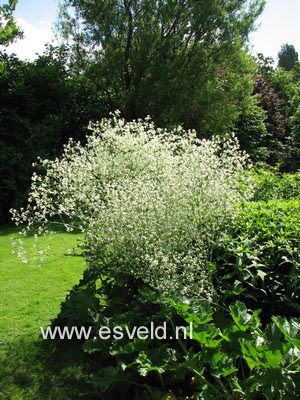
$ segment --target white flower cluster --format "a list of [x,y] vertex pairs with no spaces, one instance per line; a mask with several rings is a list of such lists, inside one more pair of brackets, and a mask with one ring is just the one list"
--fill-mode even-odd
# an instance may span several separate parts
[[39,161],[45,168],[45,174],[33,175],[28,209],[20,211],[12,210],[16,224],[26,223],[29,229],[36,223],[46,226],[50,218],[63,218],[69,231],[76,223],[85,233],[86,256],[89,266],[97,269],[105,276],[113,276],[120,272],[128,272],[166,293],[179,292],[186,296],[199,296],[210,291],[210,280],[208,266],[213,249],[223,238],[238,212],[238,206],[250,194],[240,180],[247,163],[247,155],[240,152],[235,138],[197,141],[194,132],[186,132],[180,127],[170,131],[156,128],[149,119],[127,123],[116,114],[111,118],[90,126],[92,132],[84,146],[70,141],[60,159]]

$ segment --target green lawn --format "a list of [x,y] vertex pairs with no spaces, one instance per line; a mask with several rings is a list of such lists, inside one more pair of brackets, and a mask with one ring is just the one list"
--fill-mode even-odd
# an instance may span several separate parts
[[[84,359],[79,346],[72,346],[73,351],[69,353],[65,347],[59,352],[50,350],[40,338],[40,327],[48,325],[52,319],[56,317],[68,291],[80,280],[85,266],[84,261],[77,246],[80,241],[81,235],[57,231],[38,240],[38,247],[50,246],[49,253],[42,266],[24,264],[12,251],[12,240],[18,238],[18,229],[10,227],[1,227],[0,232],[0,377],[0,399],[28,399],[32,400],[92,398],[83,396],[84,389],[81,380],[81,371]],[[32,237],[24,237],[24,243],[29,255],[37,251],[34,247],[36,240]],[[69,253],[70,248],[76,250]]]

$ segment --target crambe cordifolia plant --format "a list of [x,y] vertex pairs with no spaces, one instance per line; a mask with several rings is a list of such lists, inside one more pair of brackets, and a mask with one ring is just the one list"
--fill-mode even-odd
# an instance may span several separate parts
[[233,136],[227,139],[197,140],[194,131],[185,131],[180,127],[169,131],[156,128],[149,118],[144,121],[125,122],[116,112],[112,117],[90,125],[91,133],[88,137],[85,146],[70,140],[61,158],[53,160],[39,160],[38,165],[46,171],[41,174],[34,174],[27,208],[20,211],[12,210],[14,221],[18,224],[26,224],[28,231],[38,224],[40,234],[50,220],[62,220],[68,230],[79,228],[85,233],[85,255],[89,268],[97,269],[100,275],[112,277],[122,271],[142,279],[165,294],[179,293],[185,296],[198,296],[209,295],[211,288],[208,265],[213,249],[222,241],[237,215],[239,205],[251,194],[246,185],[241,185],[244,170],[249,162],[246,154],[240,151],[237,141]]

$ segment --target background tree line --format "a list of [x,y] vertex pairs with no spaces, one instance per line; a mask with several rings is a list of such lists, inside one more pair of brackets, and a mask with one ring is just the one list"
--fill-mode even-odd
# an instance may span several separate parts
[[89,120],[99,119],[118,109],[127,120],[149,116],[161,127],[171,127],[181,123],[186,129],[195,129],[200,138],[236,132],[242,146],[256,162],[279,165],[282,170],[294,171],[299,168],[300,112],[300,97],[299,92],[300,70],[297,54],[291,45],[282,46],[279,67],[261,55],[256,59],[248,54],[247,46],[249,33],[253,30],[256,19],[263,9],[264,0],[214,0],[209,2],[192,0],[100,0],[91,2],[66,0],[62,2],[57,23],[57,31],[64,44],[55,48],[50,46],[33,62],[22,61],[5,53],[5,46],[22,34],[15,24],[13,14],[17,1],[13,0],[1,8],[0,43],[2,47],[0,57],[0,177],[0,222],[9,221],[9,208],[22,205],[28,190],[34,162],[38,156],[52,158],[58,156],[68,139],[84,140]]

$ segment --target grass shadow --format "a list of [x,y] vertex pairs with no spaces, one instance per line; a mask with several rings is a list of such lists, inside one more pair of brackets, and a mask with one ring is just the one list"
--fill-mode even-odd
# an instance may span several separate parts
[[88,377],[91,372],[97,368],[97,360],[91,356],[83,352],[80,341],[72,340],[67,340],[61,341],[54,346],[52,341],[48,341],[40,339],[34,340],[30,337],[23,337],[13,342],[1,347],[0,358],[1,365],[0,370],[0,400],[22,399],[27,400],[71,400],[75,399],[92,400],[99,399],[99,395],[88,382]]

